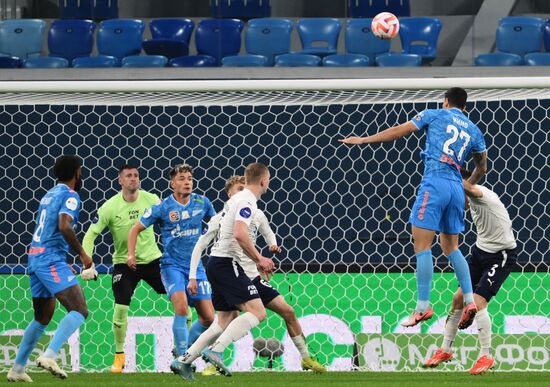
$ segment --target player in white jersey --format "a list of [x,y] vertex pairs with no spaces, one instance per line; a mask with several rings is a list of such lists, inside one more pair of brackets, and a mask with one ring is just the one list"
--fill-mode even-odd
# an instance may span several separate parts
[[[282,295],[260,276],[255,263],[242,252],[237,260],[245,272],[246,276],[250,278],[257,289],[264,306],[278,314],[284,319],[290,336],[301,357],[301,365],[303,369],[321,373],[327,370],[314,357],[309,354],[303,331],[294,310],[285,300]],[[217,235],[219,231],[220,221],[223,215],[223,211],[212,218],[208,224],[208,230],[199,240],[194,248],[191,260],[189,290],[193,295],[198,291],[195,273],[196,268],[203,252]],[[252,214],[252,219],[249,229],[249,235],[255,245],[259,231],[269,247],[270,253],[278,253],[282,251],[277,242],[276,236],[270,227],[266,216],[262,210],[258,209]],[[244,189],[245,183],[245,176],[233,176],[226,181],[225,190],[229,198]],[[199,349],[203,349],[217,338],[219,334],[213,336],[205,335],[197,345]],[[238,317],[238,312],[234,311],[234,318]],[[207,374],[212,374],[207,368]]]
[[[171,369],[187,380],[194,380],[190,365],[201,354],[204,360],[214,365],[223,374],[230,377],[231,373],[225,366],[223,360],[223,352],[227,346],[243,337],[267,316],[257,288],[248,277],[237,260],[243,252],[255,263],[260,273],[269,277],[275,268],[273,261],[261,255],[256,248],[249,234],[249,227],[252,221],[252,215],[257,209],[257,200],[268,190],[270,175],[268,168],[261,163],[254,163],[247,166],[245,173],[246,184],[244,189],[231,197],[225,205],[220,225],[218,240],[212,250],[207,265],[207,274],[212,287],[212,300],[218,317],[202,335],[220,335],[208,349],[200,351],[204,346],[196,351],[200,338],[190,347],[186,353],[172,363]],[[239,310],[244,313],[235,318],[235,311]]]
[[[487,305],[491,298],[496,295],[498,291],[516,264],[516,243],[509,214],[497,195],[489,189],[480,185],[473,185],[464,179],[464,188],[469,201],[471,216],[477,230],[477,239],[468,261],[474,292],[474,301],[478,311],[475,318],[479,333],[479,338],[481,349],[480,356],[474,366],[468,372],[473,375],[482,374],[494,366],[494,359],[491,354],[491,320],[487,310]],[[446,321],[443,345],[426,363],[425,367],[434,367],[453,358],[452,344],[456,336],[463,305],[462,291],[459,287],[453,298],[452,308]],[[468,172],[464,172],[463,176],[467,178]]]

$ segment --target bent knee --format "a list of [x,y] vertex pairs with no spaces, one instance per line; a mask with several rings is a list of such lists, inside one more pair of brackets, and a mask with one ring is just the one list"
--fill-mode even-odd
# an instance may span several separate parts
[[281,317],[286,321],[291,321],[296,319],[296,315],[294,310],[293,308],[289,306],[289,307],[284,309],[281,314]]

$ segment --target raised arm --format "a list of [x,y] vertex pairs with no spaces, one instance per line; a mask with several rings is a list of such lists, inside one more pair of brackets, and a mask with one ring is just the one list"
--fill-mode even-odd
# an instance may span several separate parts
[[348,144],[360,144],[377,143],[394,141],[401,138],[406,136],[413,132],[418,130],[414,123],[411,121],[406,122],[406,123],[396,126],[387,129],[374,135],[365,137],[351,137],[344,139],[339,139],[338,141]]
[[58,219],[58,227],[60,231],[64,238],[72,249],[78,252],[81,261],[85,269],[91,267],[93,262],[91,258],[87,255],[79,241],[74,231],[72,223],[73,219],[71,215],[65,213],[61,213]]
[[477,184],[482,177],[486,174],[488,169],[487,164],[487,151],[477,153],[473,153],[473,157],[475,165],[475,167],[471,175],[467,180],[472,184]]
[[141,222],[137,221],[132,227],[129,231],[128,238],[128,255],[127,264],[132,270],[136,270],[137,265],[136,260],[136,248],[137,240],[139,233],[145,230],[145,226]]

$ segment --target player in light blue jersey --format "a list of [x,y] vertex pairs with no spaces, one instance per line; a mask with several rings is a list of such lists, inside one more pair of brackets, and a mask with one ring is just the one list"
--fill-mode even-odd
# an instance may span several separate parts
[[[130,229],[128,237],[128,258],[130,267],[130,262],[135,262],[135,248],[138,234],[156,223],[160,228],[164,251],[160,261],[162,281],[174,308],[175,316],[173,324],[173,331],[176,351],[178,356],[185,353],[188,345],[194,342],[211,324],[214,319],[214,310],[211,298],[211,287],[207,279],[204,267],[200,264],[197,272],[198,294],[193,296],[187,289],[191,257],[194,247],[202,233],[203,223],[216,214],[211,202],[204,196],[192,193],[193,185],[192,168],[186,164],[181,164],[174,167],[170,173],[170,183],[174,193],[158,204],[145,211],[143,217]],[[188,305],[195,306],[199,319],[192,326],[188,333],[187,326]]]
[[88,313],[83,293],[74,273],[66,261],[69,250],[69,246],[79,253],[84,268],[95,273],[92,260],[85,252],[77,238],[74,229],[77,225],[80,206],[80,199],[77,192],[82,186],[80,157],[66,155],[57,159],[53,171],[59,183],[47,192],[40,202],[34,231],[28,254],[28,268],[34,313],[34,318],[25,331],[13,367],[7,374],[8,381],[33,382],[25,372],[25,367],[31,353],[53,316],[57,299],[64,306],[68,313],[60,322],[47,350],[36,361],[38,366],[51,372],[55,376],[63,379],[68,376],[57,364],[55,359],[62,346],[86,319]]
[[443,252],[448,258],[454,269],[464,295],[465,306],[459,326],[462,330],[472,324],[476,311],[468,265],[458,246],[458,234],[464,230],[464,209],[465,199],[460,170],[465,161],[472,152],[475,168],[469,180],[474,185],[487,171],[487,161],[486,146],[481,131],[464,114],[468,94],[463,88],[450,88],[444,95],[443,109],[425,110],[406,123],[385,130],[372,136],[364,137],[354,137],[338,140],[347,144],[364,144],[394,141],[413,132],[426,131],[425,149],[420,154],[425,166],[424,175],[409,221],[412,225],[412,232],[417,263],[417,279],[418,301],[415,310],[409,318],[402,322],[402,326],[413,326],[433,316],[433,311],[429,305],[429,299],[433,270],[432,254],[431,249],[436,232],[440,232],[440,242]]

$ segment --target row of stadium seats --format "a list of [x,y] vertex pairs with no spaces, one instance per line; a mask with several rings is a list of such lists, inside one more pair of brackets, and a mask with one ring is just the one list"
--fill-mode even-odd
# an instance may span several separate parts
[[[195,25],[191,19],[159,19],[151,21],[149,27],[153,39],[142,41],[145,24],[142,20],[126,19],[113,19],[100,22],[97,34],[97,50],[100,55],[111,56],[117,59],[116,65],[121,65],[124,57],[140,55],[142,48],[147,55],[167,57],[167,61],[188,55],[190,41]],[[215,66],[222,65],[222,57],[236,57],[230,61],[233,65],[250,63],[251,56],[240,55],[244,22],[237,19],[206,19],[199,22],[195,32],[195,43],[198,55],[213,57]],[[286,19],[263,18],[249,20],[244,36],[246,53],[265,57],[264,66],[274,66],[276,56],[290,53],[292,22]],[[71,65],[76,58],[91,56],[94,46],[95,22],[88,20],[54,20],[48,33],[49,56],[63,58]],[[403,64],[416,65],[418,58],[427,63],[435,59],[441,23],[438,19],[426,18],[407,18],[401,20],[400,36],[403,48],[403,56],[396,54],[384,57]],[[0,22],[0,55],[14,57],[11,63],[24,63],[28,59],[41,54],[45,21],[17,19]],[[374,37],[370,28],[372,19],[348,19],[345,28],[346,54],[352,57],[338,57],[338,63],[354,65],[374,65],[378,63],[376,59],[378,55],[389,53],[391,42]],[[341,25],[338,19],[327,18],[300,19],[295,25],[304,49],[297,53],[319,56],[319,64],[323,57],[336,54]],[[88,65],[106,63],[102,60],[88,60]],[[201,60],[187,59],[189,63],[207,63]],[[356,61],[355,55],[364,55],[363,60]],[[159,63],[156,58],[149,63]],[[142,63],[148,63],[147,59],[142,59]]]
[[[118,0],[59,0],[60,18],[65,19],[109,19],[118,17]],[[269,17],[271,14],[271,7],[270,0],[211,0],[210,3],[212,17],[233,18],[254,18]],[[410,16],[410,7],[409,0],[348,0],[347,4],[349,13],[354,18],[372,17],[381,12],[389,12],[393,13],[397,16]]]
[[540,52],[544,44],[545,51],[550,51],[550,20],[545,22],[543,19],[535,17],[517,16],[503,17],[499,23],[496,33],[496,52],[483,54],[476,57],[475,64],[479,66],[516,66],[525,64],[528,65],[550,65],[550,54]]

